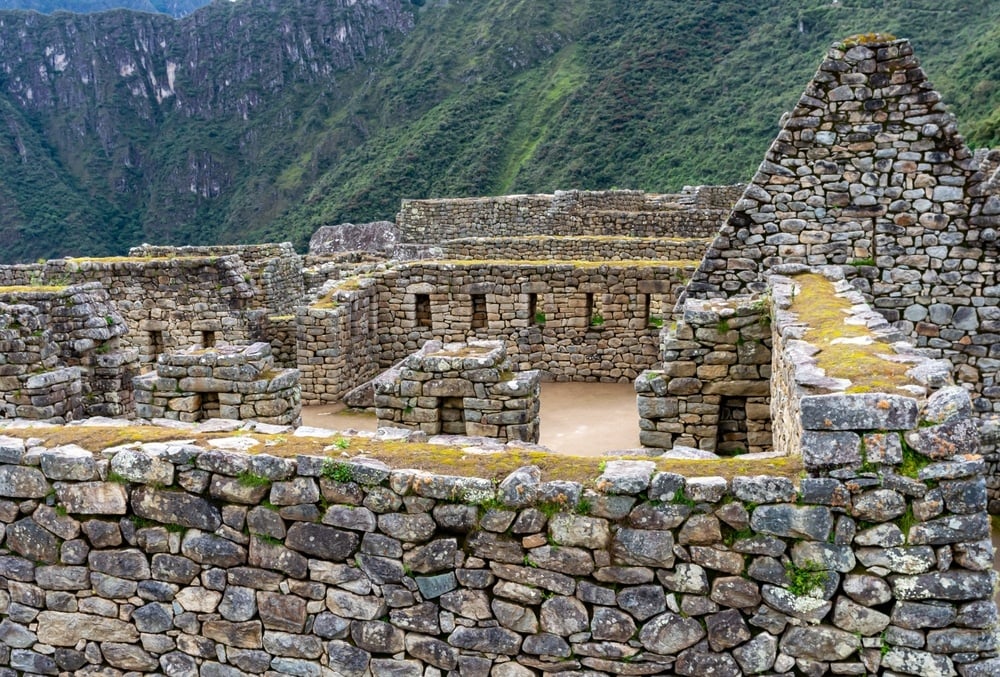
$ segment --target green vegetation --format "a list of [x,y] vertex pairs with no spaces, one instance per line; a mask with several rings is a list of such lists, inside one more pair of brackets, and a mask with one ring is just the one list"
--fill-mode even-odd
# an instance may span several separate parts
[[[313,0],[292,0],[278,5],[250,0],[239,3],[214,3],[179,21],[155,14],[36,17],[26,42],[17,37],[23,18],[0,26],[0,40],[9,46],[0,71],[0,243],[1,259],[27,261],[70,254],[118,254],[145,240],[180,245],[290,239],[301,249],[318,225],[393,217],[401,198],[483,195],[621,186],[663,193],[687,184],[743,182],[751,176],[776,131],[778,117],[793,106],[829,45],[853,34],[888,31],[911,39],[923,64],[960,120],[961,130],[973,146],[1000,146],[1000,4],[928,0],[858,0],[761,3],[599,0],[516,3],[506,0],[401,4],[402,17],[413,14],[413,28],[361,3],[335,11]],[[152,97],[151,75],[161,85],[167,80],[161,55],[130,78],[119,75],[118,64],[149,60],[133,54],[129,32],[141,29],[171,45],[177,96]],[[67,43],[69,63],[96,63],[89,85],[54,72],[43,46]],[[210,60],[187,66],[194,43],[223,45]],[[352,23],[352,41],[331,44],[320,36],[334,34],[344,20]],[[28,107],[14,93],[14,81],[35,89],[35,103]],[[47,105],[57,77],[63,105]],[[281,55],[315,53],[306,63]],[[311,38],[309,50],[294,42],[301,33]],[[97,43],[105,53],[83,53]]]
[[326,459],[323,464],[321,472],[323,477],[339,483],[348,483],[353,481],[353,470],[350,464],[342,462],[335,461],[331,459]]
[[813,596],[817,588],[821,589],[827,577],[826,572],[820,568],[818,564],[811,562],[805,562],[801,567],[789,561],[784,569],[789,580],[788,591],[797,596]]
[[267,486],[271,483],[268,478],[248,470],[240,473],[237,478],[238,483],[242,486],[247,487],[260,487]]

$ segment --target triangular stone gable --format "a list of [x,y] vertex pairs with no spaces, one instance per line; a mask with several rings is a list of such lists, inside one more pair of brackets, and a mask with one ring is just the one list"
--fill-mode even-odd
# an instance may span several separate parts
[[976,249],[979,235],[969,232],[969,219],[975,200],[984,201],[985,179],[938,93],[927,80],[906,39],[852,45],[839,43],[832,47],[770,148],[762,164],[713,243],[687,289],[687,295],[694,298],[726,297],[765,289],[767,271],[778,264],[799,263],[814,265],[861,263],[873,259],[878,269],[894,271],[873,295],[897,298],[883,306],[890,321],[901,319],[911,296],[925,295],[931,290],[907,288],[914,283],[932,286],[938,281],[923,274],[928,269],[946,273],[953,245]]

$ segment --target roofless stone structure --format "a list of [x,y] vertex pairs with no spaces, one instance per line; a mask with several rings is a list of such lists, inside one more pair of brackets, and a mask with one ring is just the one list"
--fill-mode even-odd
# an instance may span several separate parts
[[[398,220],[404,250],[429,255],[423,233],[449,260],[389,261],[378,252],[347,252],[303,263],[288,245],[192,248],[142,247],[123,259],[58,261],[0,268],[0,414],[64,422],[86,413],[164,415],[159,428],[93,421],[74,428],[6,426],[0,439],[0,677],[18,674],[366,677],[533,677],[571,675],[990,677],[1000,674],[1000,652],[983,440],[992,440],[986,415],[1000,408],[996,379],[1000,339],[996,275],[997,157],[970,154],[905,42],[864,36],[833,48],[731,213],[720,206],[732,189],[703,189],[665,197],[625,191],[406,203]],[[469,436],[535,439],[538,383],[536,369],[565,380],[635,380],[644,443],[651,455],[755,452],[711,465],[717,476],[654,458],[589,464]],[[277,424],[296,418],[298,400],[334,401],[396,362],[370,388],[380,417],[400,427],[370,437]],[[354,450],[367,454],[436,464],[432,472],[393,467]],[[258,420],[184,423],[218,415]],[[461,476],[471,462],[489,477]]]

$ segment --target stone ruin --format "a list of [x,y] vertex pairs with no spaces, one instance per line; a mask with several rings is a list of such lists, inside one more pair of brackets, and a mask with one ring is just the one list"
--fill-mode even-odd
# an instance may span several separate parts
[[513,374],[503,342],[446,343],[429,341],[416,353],[406,358],[393,378],[375,380],[374,401],[379,427],[412,428],[430,435],[443,434],[493,438],[504,442],[515,441],[537,442],[539,434],[540,374],[536,370]]
[[191,347],[185,350],[163,354],[159,357],[154,370],[134,379],[136,414],[139,418],[176,420],[188,423],[211,419],[253,420],[276,425],[299,425],[301,405],[298,381],[299,374],[297,369],[275,369],[270,345],[261,341],[245,346],[227,346],[211,348]]
[[[522,467],[503,478],[476,478],[389,468],[372,459],[228,453],[192,440],[88,449],[0,435],[0,672],[35,674],[247,674],[538,677],[543,674],[809,675],[850,674],[991,677],[1000,673],[989,509],[1000,513],[996,442],[1000,436],[1000,292],[995,269],[1000,206],[996,152],[970,152],[905,41],[874,39],[834,44],[749,184],[655,196],[631,190],[404,202],[397,220],[400,241],[393,250],[297,256],[289,245],[135,249],[127,259],[65,260],[0,268],[2,415],[64,422],[83,415],[148,416],[184,421],[219,415],[297,417],[297,403],[328,403],[375,379],[368,392],[382,422],[437,433],[530,440],[537,436],[538,379],[635,382],[645,460],[608,460],[592,482],[543,481],[539,467]],[[664,469],[656,454],[737,456],[756,476],[684,477]],[[427,254],[435,246],[434,260],[400,261],[399,251]],[[780,466],[795,460],[801,477],[776,476]]]

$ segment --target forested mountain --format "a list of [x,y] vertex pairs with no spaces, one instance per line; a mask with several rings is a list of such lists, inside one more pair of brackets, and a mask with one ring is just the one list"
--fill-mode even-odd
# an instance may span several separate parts
[[31,10],[46,14],[62,11],[78,13],[90,13],[122,8],[136,11],[162,13],[177,17],[182,17],[207,4],[207,0],[0,0],[0,10]]
[[242,0],[210,4],[181,19],[121,10],[92,14],[0,12],[0,258],[9,261],[70,254],[111,254],[143,241],[167,244],[291,240],[301,247],[320,224],[391,218],[403,198],[626,187],[665,192],[690,184],[747,180],[776,132],[779,116],[792,106],[831,42],[856,32],[885,31],[911,39],[933,82],[942,90],[972,146],[1000,145],[1000,0],[775,0],[771,2],[663,0],[429,0]]

